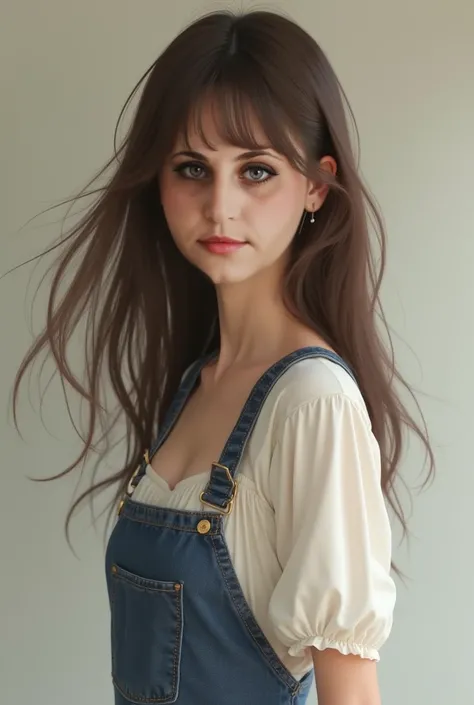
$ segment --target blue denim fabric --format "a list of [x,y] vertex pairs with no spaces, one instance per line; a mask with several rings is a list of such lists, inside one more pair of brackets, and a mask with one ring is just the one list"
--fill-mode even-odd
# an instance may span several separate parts
[[[302,359],[322,357],[337,363],[353,376],[351,370],[337,355],[321,348],[310,347],[298,350],[274,364],[256,383],[225,446],[219,461],[213,464],[208,485],[201,498],[205,512],[180,511],[146,505],[133,500],[133,490],[145,473],[147,464],[145,458],[130,483],[129,489],[107,547],[106,572],[111,612],[112,668],[116,705],[155,703],[177,703],[181,705],[304,705],[312,680],[312,670],[298,682],[282,663],[258,625],[247,603],[234,570],[224,536],[224,517],[231,509],[236,475],[240,459],[265,400],[273,386],[289,367]],[[185,376],[165,418],[157,440],[150,452],[150,458],[165,440],[197,383],[202,368],[213,358],[214,354],[196,361]]]

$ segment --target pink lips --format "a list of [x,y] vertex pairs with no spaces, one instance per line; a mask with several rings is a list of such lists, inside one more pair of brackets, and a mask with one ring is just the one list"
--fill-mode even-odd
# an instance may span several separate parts
[[248,243],[236,240],[222,236],[213,236],[199,242],[209,251],[215,254],[229,254],[238,250]]

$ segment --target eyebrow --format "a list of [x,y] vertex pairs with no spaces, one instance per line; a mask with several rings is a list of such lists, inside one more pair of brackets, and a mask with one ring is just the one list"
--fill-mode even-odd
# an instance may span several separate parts
[[[275,154],[271,153],[264,149],[259,150],[255,150],[247,151],[237,156],[234,161],[238,162],[241,161],[260,156],[268,156],[276,159],[283,160]],[[204,161],[208,161],[207,157],[201,153],[194,151],[181,151],[172,155],[173,159],[175,157],[184,156]]]

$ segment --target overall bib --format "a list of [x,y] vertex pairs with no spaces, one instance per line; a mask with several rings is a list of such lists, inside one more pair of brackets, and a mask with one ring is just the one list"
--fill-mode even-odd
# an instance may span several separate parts
[[318,347],[308,347],[289,354],[264,373],[253,388],[218,462],[213,463],[208,484],[201,496],[203,512],[182,511],[146,505],[133,500],[133,491],[145,473],[148,461],[166,439],[199,379],[201,370],[216,354],[200,359],[188,370],[166,415],[157,440],[134,474],[119,508],[119,516],[109,540],[106,556],[106,573],[111,612],[112,672],[116,705],[177,703],[181,705],[304,705],[312,680],[312,669],[298,682],[283,664],[259,627],[244,596],[233,567],[224,536],[225,517],[231,512],[237,489],[236,475],[243,451],[265,401],[274,384],[294,364],[306,358],[322,357],[337,363],[353,376],[346,364],[335,354]]

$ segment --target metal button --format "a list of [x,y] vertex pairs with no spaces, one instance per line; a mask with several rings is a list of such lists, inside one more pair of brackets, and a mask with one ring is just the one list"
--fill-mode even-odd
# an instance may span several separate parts
[[113,574],[116,574],[117,572],[117,567],[116,565],[112,565],[111,570]]
[[174,586],[175,591],[180,591],[181,589],[181,585],[177,583]]
[[211,527],[211,525],[210,521],[206,520],[202,520],[197,524],[197,529],[198,533],[202,534],[206,534],[210,531]]

